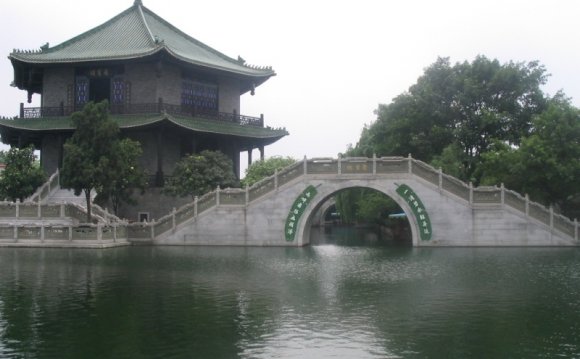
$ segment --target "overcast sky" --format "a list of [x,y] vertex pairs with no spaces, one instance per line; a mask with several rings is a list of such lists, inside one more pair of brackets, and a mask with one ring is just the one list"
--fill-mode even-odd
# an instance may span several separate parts
[[[142,0],[145,6],[192,37],[234,58],[240,55],[250,64],[272,66],[278,74],[256,89],[256,96],[242,96],[242,114],[257,116],[264,113],[267,126],[287,128],[291,135],[266,148],[266,156],[280,155],[301,158],[305,155],[309,157],[335,156],[357,141],[363,126],[375,120],[373,112],[380,103],[387,103],[414,84],[425,68],[440,57],[450,57],[452,62],[472,60],[479,54],[505,62],[539,60],[552,75],[543,91],[552,95],[561,89],[580,107],[580,26],[578,22],[580,2],[571,0],[534,1],[490,0],[483,1],[421,0],[410,1],[274,0]],[[37,49],[48,41],[52,47],[108,20],[133,4],[133,0],[2,0],[0,20],[0,53],[5,55],[0,63],[0,116],[15,116],[20,102],[26,102],[26,93],[9,86],[14,77],[12,67],[6,56],[14,49]]]

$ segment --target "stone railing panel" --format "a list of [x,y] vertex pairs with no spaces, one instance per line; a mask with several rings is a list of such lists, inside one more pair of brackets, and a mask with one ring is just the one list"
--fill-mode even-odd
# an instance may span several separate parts
[[424,179],[433,184],[438,185],[439,183],[439,172],[428,165],[420,161],[413,161],[412,166],[412,173]]
[[262,196],[275,190],[275,180],[273,177],[269,177],[259,182],[258,182],[249,188],[249,201],[252,201]]
[[194,217],[195,213],[195,208],[193,204],[189,204],[179,209],[175,214],[175,219],[176,225],[178,225]]
[[14,227],[12,226],[0,226],[0,239],[14,239]]
[[69,238],[69,227],[59,226],[49,226],[44,228],[45,234],[45,238],[49,239],[68,240]]
[[0,217],[16,217],[16,204],[11,202],[5,202],[1,204],[0,205]]
[[220,191],[220,205],[245,205],[246,195],[244,190],[236,189],[229,190],[224,190]]
[[448,176],[443,174],[442,179],[442,189],[451,193],[469,202],[470,196],[470,188],[461,181],[453,177]]
[[41,205],[41,216],[47,218],[56,218],[60,217],[60,205]]
[[155,222],[154,227],[154,232],[156,236],[160,234],[164,233],[172,229],[173,224],[172,220],[172,216],[166,216],[162,218],[157,222]]
[[307,174],[338,174],[338,161],[334,159],[308,159],[307,162]]
[[473,202],[480,204],[501,204],[501,189],[494,187],[479,187],[474,189],[473,196]]
[[124,225],[120,226],[117,226],[116,231],[116,235],[117,239],[128,239],[127,232],[128,234],[127,227]]
[[71,228],[73,228],[72,239],[77,240],[97,240],[97,233],[98,231],[96,226],[88,225],[83,225],[81,226],[76,226]]
[[520,211],[525,213],[526,207],[526,199],[517,193],[509,190],[505,190],[504,193],[504,203],[509,206]]
[[20,204],[19,207],[19,217],[38,217],[38,205],[34,204]]
[[543,206],[539,204],[530,201],[529,206],[529,216],[545,224],[550,224],[550,212]]
[[365,158],[361,159],[353,158],[348,158],[341,161],[341,174],[373,174],[373,164],[372,159]]
[[574,222],[571,221],[567,218],[563,216],[559,215],[554,215],[553,220],[553,224],[555,229],[559,230],[559,231],[572,237],[574,237],[575,233],[575,227]]
[[278,185],[280,186],[302,176],[304,172],[303,167],[303,162],[301,161],[283,169],[278,172]]
[[101,228],[102,232],[102,239],[105,240],[113,240],[115,239],[115,235],[113,226],[104,226]]
[[129,225],[126,227],[127,237],[129,239],[150,239],[151,237],[151,232],[150,225],[145,224],[141,223],[136,223],[134,224]]
[[41,227],[35,226],[27,226],[25,227],[18,227],[17,230],[17,235],[19,240],[22,239],[26,240],[27,239],[36,239],[40,240],[41,238]]
[[216,206],[216,195],[215,191],[205,195],[199,198],[197,203],[198,213],[199,214],[215,206]]
[[395,158],[383,157],[385,158],[380,158],[376,160],[376,174],[400,173],[408,173],[408,160],[403,158]]

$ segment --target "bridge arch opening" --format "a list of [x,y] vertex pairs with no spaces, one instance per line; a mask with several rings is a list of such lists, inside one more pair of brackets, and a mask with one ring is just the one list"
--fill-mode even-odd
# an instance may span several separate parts
[[371,187],[354,185],[327,192],[322,189],[321,194],[312,204],[311,211],[304,216],[302,244],[372,245],[412,246],[415,242],[412,221],[409,217],[410,211],[404,209],[405,204],[393,194]]

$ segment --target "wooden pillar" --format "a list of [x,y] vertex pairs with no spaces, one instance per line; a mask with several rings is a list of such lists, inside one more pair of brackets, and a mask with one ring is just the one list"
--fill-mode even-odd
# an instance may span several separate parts
[[264,161],[265,157],[264,146],[260,146],[259,148],[260,154],[260,160],[263,161]]
[[253,149],[249,149],[251,150],[248,150],[248,168],[252,163],[252,153]]

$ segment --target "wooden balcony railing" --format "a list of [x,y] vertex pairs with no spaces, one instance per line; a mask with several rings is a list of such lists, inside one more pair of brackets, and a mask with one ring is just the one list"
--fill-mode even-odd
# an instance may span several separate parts
[[[160,101],[156,103],[122,104],[109,104],[109,110],[111,115],[157,114],[165,113],[175,115],[202,118],[208,120],[233,123],[245,126],[264,127],[264,116],[256,117],[247,116],[239,114],[235,111],[228,113],[198,109],[192,106],[167,104]],[[82,109],[71,106],[65,106],[62,104],[56,107],[37,107],[25,108],[23,102],[20,105],[20,118],[27,119],[33,119],[49,117],[58,117],[69,116],[74,112]]]

